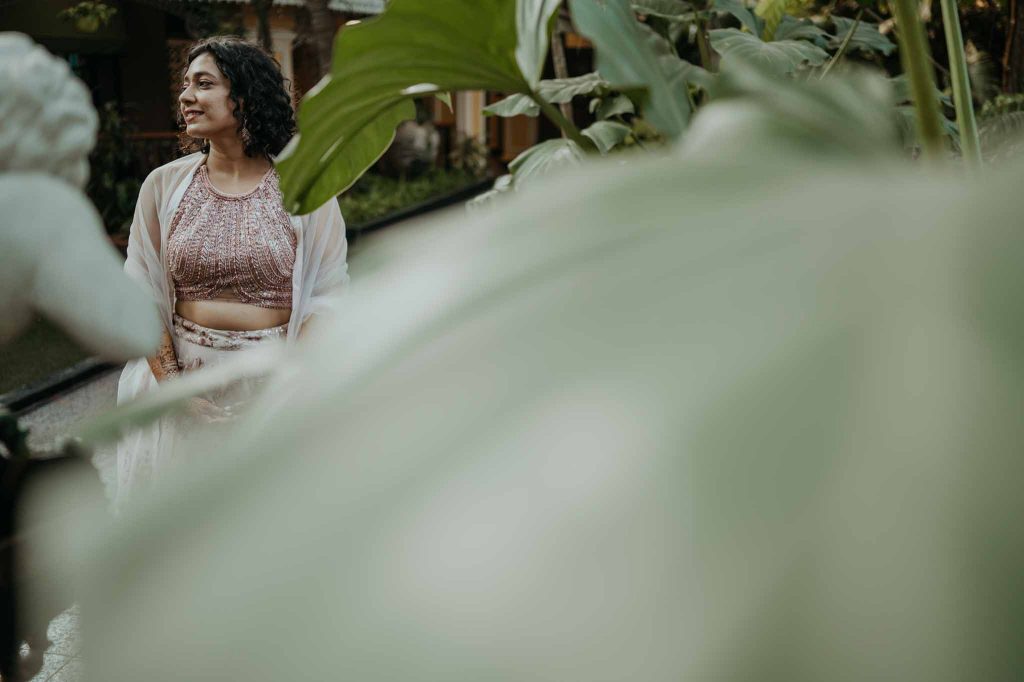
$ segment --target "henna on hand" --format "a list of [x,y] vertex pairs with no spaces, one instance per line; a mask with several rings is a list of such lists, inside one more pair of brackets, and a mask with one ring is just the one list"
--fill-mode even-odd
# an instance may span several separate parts
[[180,371],[178,365],[178,360],[175,351],[172,338],[168,332],[164,330],[161,341],[160,347],[156,356],[147,358],[147,360],[151,370],[158,382],[162,382],[169,378],[179,375]]

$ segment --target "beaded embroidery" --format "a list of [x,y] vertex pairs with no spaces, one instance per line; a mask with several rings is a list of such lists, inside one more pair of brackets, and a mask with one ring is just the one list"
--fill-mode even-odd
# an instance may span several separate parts
[[168,262],[178,301],[203,301],[229,294],[241,302],[265,308],[291,308],[292,276],[296,256],[297,238],[290,219],[284,210],[276,172],[271,168],[255,189],[243,195],[231,195],[220,192],[209,181],[207,168],[204,163],[196,171],[171,222],[167,245]]

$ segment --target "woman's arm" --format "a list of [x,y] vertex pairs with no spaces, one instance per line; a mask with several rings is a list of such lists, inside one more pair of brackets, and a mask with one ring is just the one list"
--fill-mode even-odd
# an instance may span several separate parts
[[[297,338],[308,335],[311,321],[314,329],[322,324],[322,316],[332,313],[336,294],[349,280],[347,272],[347,243],[345,235],[345,224],[336,200],[332,199],[312,213],[303,217],[304,230],[303,239],[303,266],[302,297],[298,300],[302,308]],[[293,306],[297,301],[293,297]]]
[[157,381],[161,383],[167,379],[179,374],[178,362],[176,354],[170,334],[165,329],[162,335],[160,347],[156,356],[146,358],[152,372]]
[[[159,383],[180,375],[176,354],[171,336],[168,332],[164,330],[159,350],[156,356],[147,358],[150,369]],[[216,422],[225,420],[228,416],[224,410],[203,397],[193,397],[186,402],[185,411],[192,416],[206,422]]]

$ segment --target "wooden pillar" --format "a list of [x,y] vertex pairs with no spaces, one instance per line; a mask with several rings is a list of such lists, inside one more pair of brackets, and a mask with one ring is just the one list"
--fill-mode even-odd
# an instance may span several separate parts
[[486,128],[483,111],[485,104],[485,93],[481,91],[460,91],[455,93],[454,107],[455,111],[455,128],[458,138],[473,137],[482,143],[486,143]]

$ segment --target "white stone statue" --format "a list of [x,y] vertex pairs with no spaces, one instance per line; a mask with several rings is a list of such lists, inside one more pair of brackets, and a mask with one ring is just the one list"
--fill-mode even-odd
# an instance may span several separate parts
[[99,216],[82,191],[89,175],[88,154],[95,142],[97,118],[88,90],[72,73],[67,64],[20,33],[0,33],[0,207],[0,343],[12,338],[29,322],[33,308],[62,326],[87,349],[109,360],[126,359],[152,352],[159,342],[160,324],[152,303],[125,274],[115,250],[106,241]]
[[[0,33],[0,272],[0,344],[14,337],[29,323],[35,310],[59,324],[87,349],[108,360],[123,360],[152,352],[158,344],[161,325],[152,301],[124,274],[121,260],[105,237],[99,214],[82,192],[89,175],[88,155],[95,142],[98,120],[88,91],[61,59],[55,57],[20,33]],[[71,581],[63,560],[40,551],[33,541],[26,552],[24,542],[18,544],[16,584],[20,585],[17,636],[30,646],[17,664],[23,676],[39,669],[47,643],[46,626],[50,618],[66,606],[71,597],[65,591]],[[13,485],[19,464],[5,458],[0,463],[6,486]],[[95,519],[82,504],[73,515]],[[22,525],[32,526],[19,514]]]

